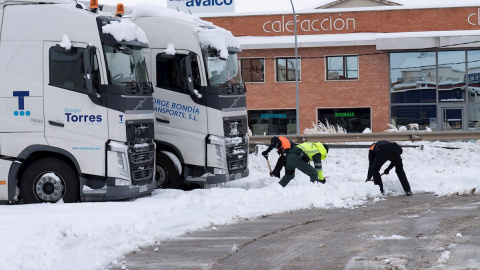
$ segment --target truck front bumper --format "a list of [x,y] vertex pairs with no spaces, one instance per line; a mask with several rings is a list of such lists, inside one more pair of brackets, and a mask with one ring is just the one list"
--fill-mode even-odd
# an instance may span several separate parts
[[92,189],[85,185],[88,181],[87,179],[81,178],[81,187],[80,194],[82,202],[105,201],[132,200],[140,197],[149,196],[155,190],[156,186],[155,180],[143,185],[134,185],[118,186],[106,185],[99,189]]
[[249,170],[248,168],[244,170],[244,171],[232,174],[216,174],[208,173],[203,175],[199,177],[187,177],[186,180],[187,183],[211,184],[216,184],[223,183],[243,178],[247,177],[249,174]]

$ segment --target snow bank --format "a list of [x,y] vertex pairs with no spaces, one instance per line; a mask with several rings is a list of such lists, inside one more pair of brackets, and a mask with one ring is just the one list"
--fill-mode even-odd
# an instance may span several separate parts
[[[0,269],[17,270],[95,270],[111,263],[121,256],[138,248],[176,237],[187,232],[235,222],[241,219],[314,207],[321,208],[352,208],[382,199],[378,187],[371,182],[365,183],[368,166],[368,148],[345,149],[330,148],[329,155],[323,163],[324,172],[328,177],[326,185],[309,183],[309,177],[297,171],[295,178],[284,189],[278,184],[279,178],[270,177],[266,160],[262,155],[249,155],[250,177],[227,183],[224,188],[200,189],[191,191],[169,190],[156,190],[151,197],[124,202],[104,202],[69,204],[64,203],[33,205],[0,206],[0,238],[3,242],[0,246]],[[415,146],[424,145],[423,150],[419,147],[405,147],[402,155],[405,170],[414,194],[422,191],[444,196],[479,193],[480,185],[478,178],[480,171],[477,159],[480,148],[479,143],[444,143],[406,142],[400,144]],[[385,191],[392,196],[405,196],[396,174],[393,172],[383,177]],[[403,236],[394,235],[376,237],[380,241],[403,241]],[[278,158],[274,150],[269,157],[270,163],[275,164]],[[448,260],[449,253],[439,255],[439,263]]]

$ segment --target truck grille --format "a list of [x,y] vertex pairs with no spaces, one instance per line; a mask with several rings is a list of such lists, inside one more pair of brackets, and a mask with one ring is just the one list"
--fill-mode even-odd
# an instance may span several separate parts
[[155,146],[153,141],[154,137],[154,127],[153,120],[147,120],[137,121],[127,121],[126,125],[127,131],[127,136],[129,147],[128,149],[132,183],[135,185],[140,185],[147,184],[154,180],[153,175],[155,164]]
[[240,116],[238,117],[232,117],[224,118],[224,128],[226,145],[226,152],[227,162],[229,173],[237,173],[245,171],[247,169],[248,151],[248,138],[246,134],[247,130],[247,120],[246,116]]
[[153,160],[154,154],[153,156],[153,152],[146,152],[144,153],[135,153],[130,155],[131,162],[134,164],[140,164],[149,163]]
[[132,175],[134,183],[137,185],[145,184],[150,182],[153,177],[153,168],[149,169],[142,169],[134,171],[132,171]]

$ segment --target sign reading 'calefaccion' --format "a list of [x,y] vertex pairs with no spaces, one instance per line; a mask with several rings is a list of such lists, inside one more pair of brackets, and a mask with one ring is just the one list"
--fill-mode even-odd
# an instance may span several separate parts
[[167,0],[167,7],[171,9],[182,11],[182,12],[195,14],[196,13],[214,13],[235,12],[235,0]]
[[[296,18],[299,30],[306,32],[340,31],[343,30],[356,30],[356,22],[354,18],[342,18],[340,13],[340,15],[334,16],[330,15],[323,18],[321,17],[314,19],[302,19],[298,14]],[[268,21],[263,24],[263,31],[267,33],[276,32],[276,33],[293,32],[294,30],[294,21],[288,19],[284,16],[280,20]]]

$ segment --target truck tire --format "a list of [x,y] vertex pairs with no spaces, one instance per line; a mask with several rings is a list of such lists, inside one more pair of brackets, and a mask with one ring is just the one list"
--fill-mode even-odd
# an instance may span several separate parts
[[40,159],[32,163],[24,172],[21,178],[20,189],[21,195],[24,203],[38,203],[47,202],[54,203],[62,199],[66,203],[78,202],[80,197],[80,189],[78,176],[68,164],[60,159],[48,157]]
[[183,189],[183,182],[177,170],[175,165],[171,159],[165,154],[157,150],[156,163],[156,175],[155,173],[156,187],[158,189]]

